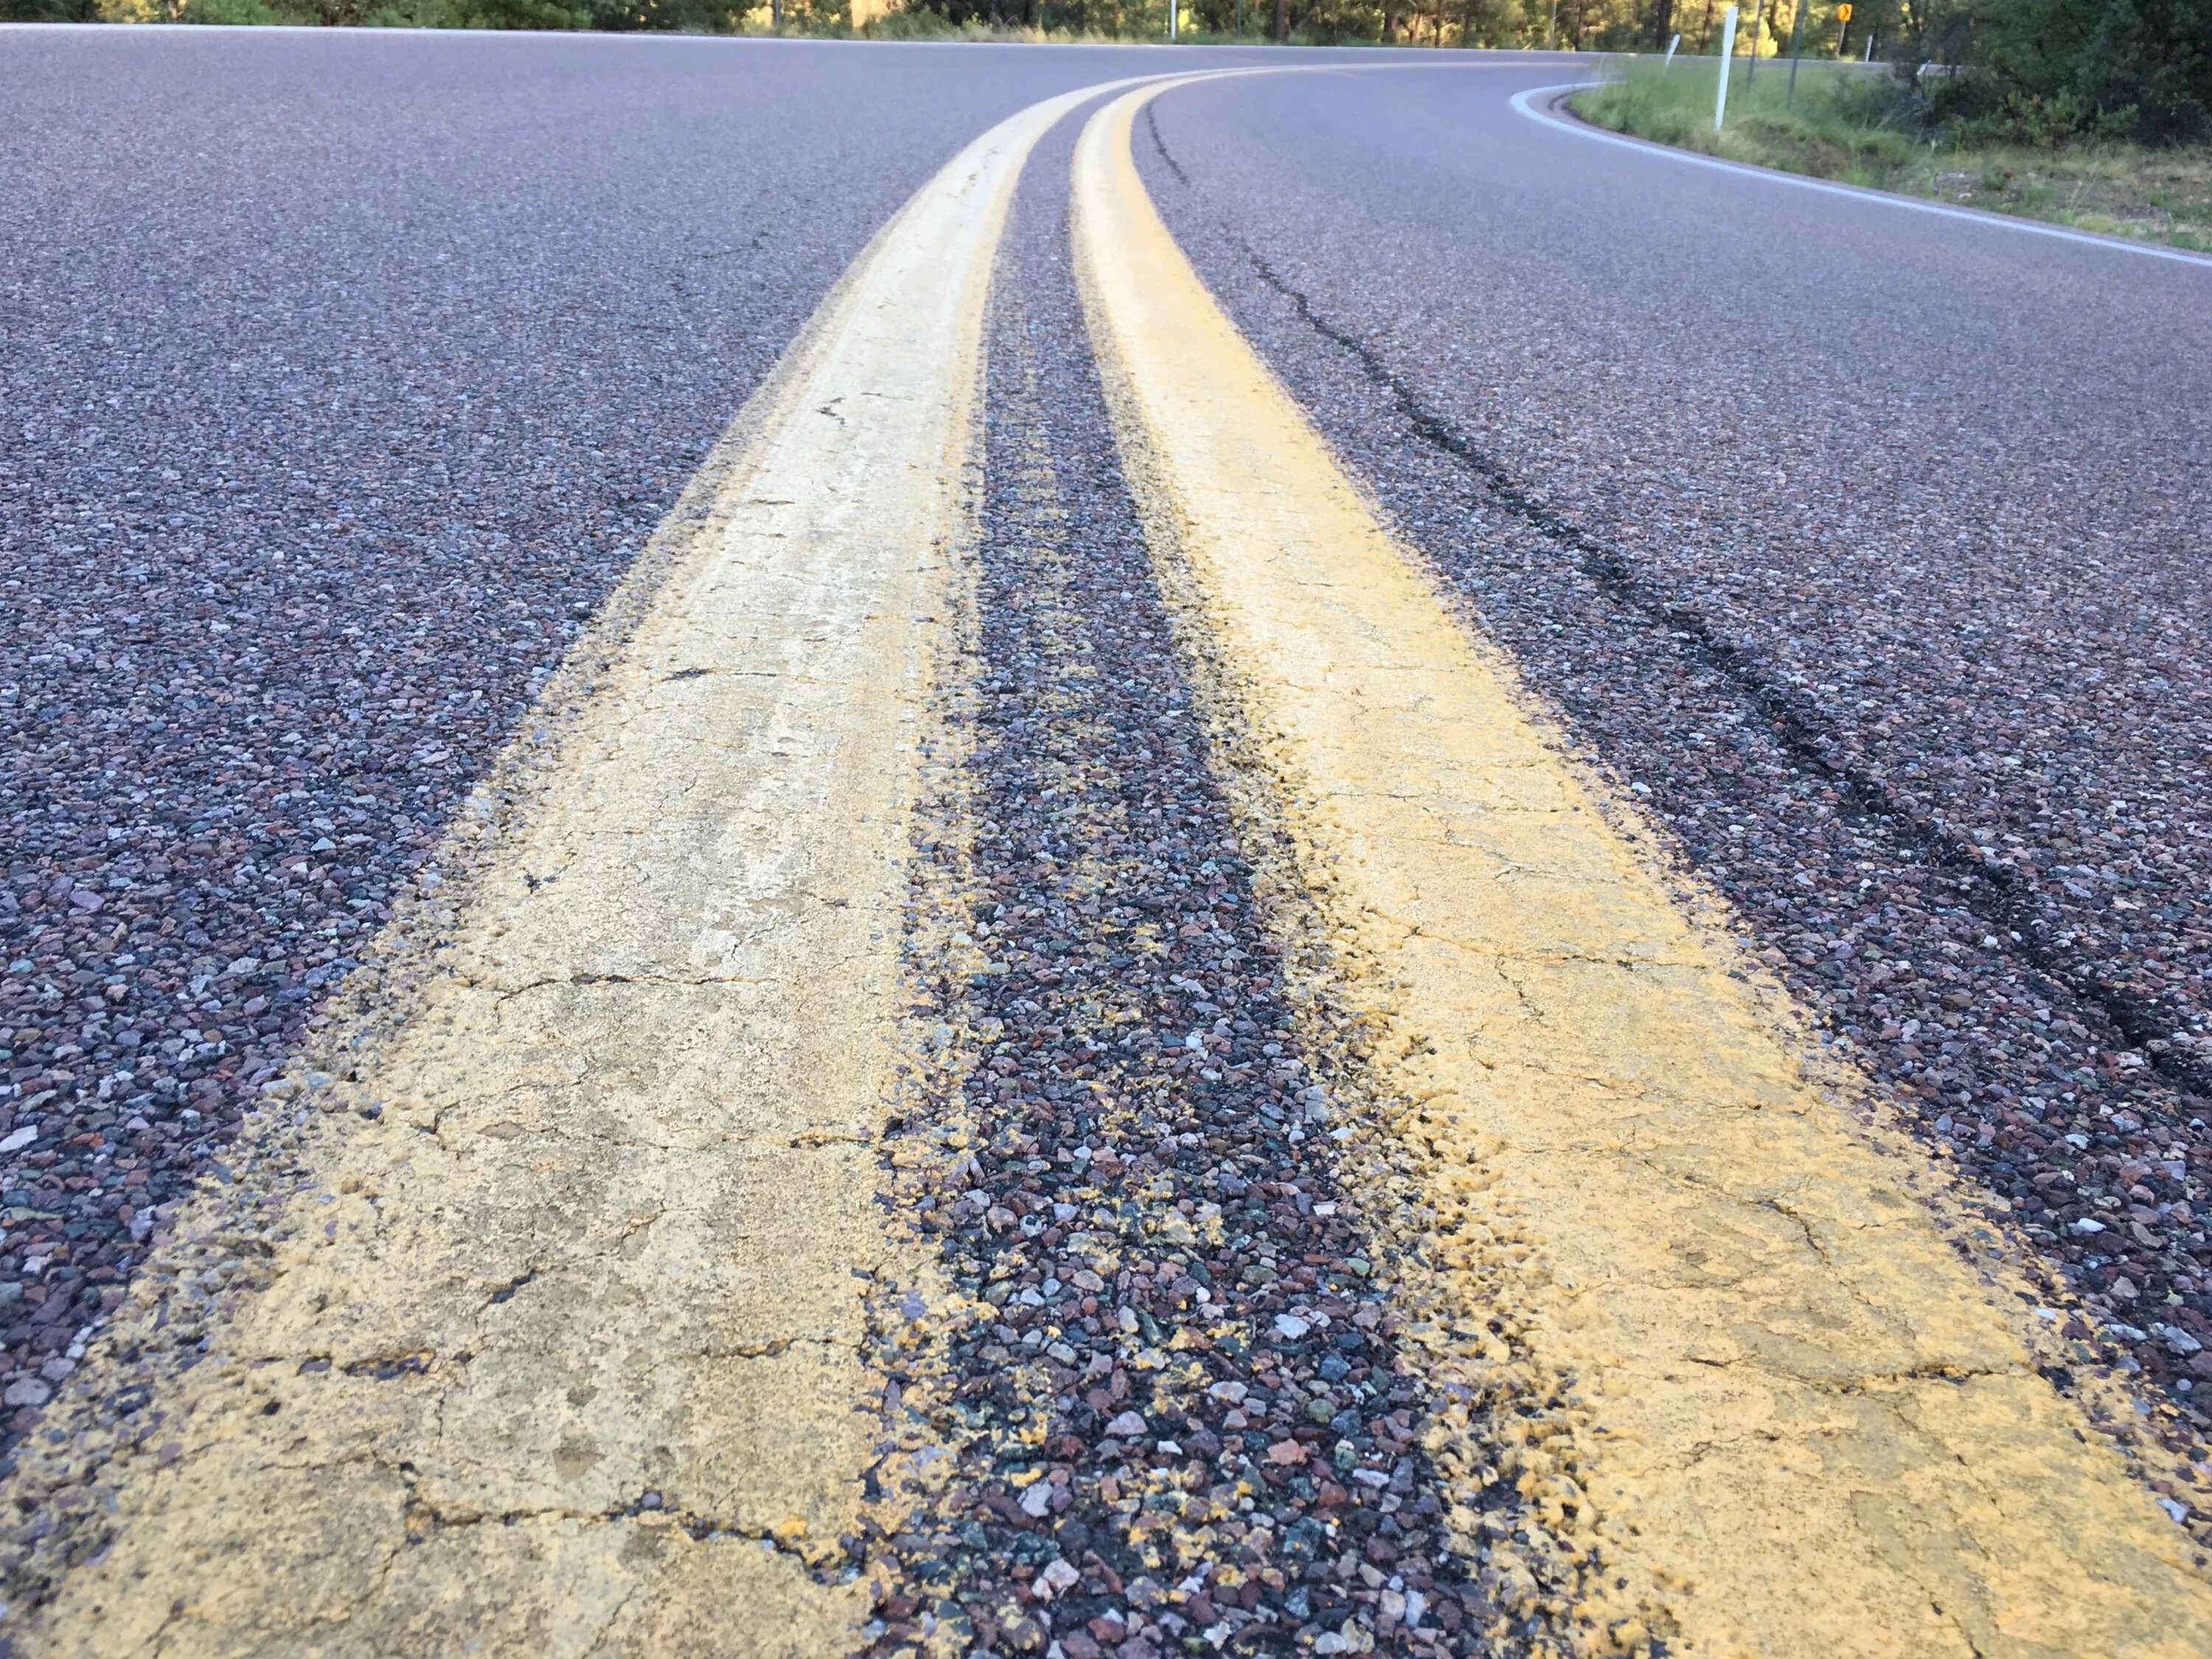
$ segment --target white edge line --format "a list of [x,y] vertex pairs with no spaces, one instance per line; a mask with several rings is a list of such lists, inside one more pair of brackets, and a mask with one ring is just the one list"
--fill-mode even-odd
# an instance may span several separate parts
[[1526,89],[1510,100],[1517,112],[1549,127],[1571,131],[1583,137],[1685,163],[1887,206],[2124,252],[2212,269],[2212,257],[2166,246],[2092,234],[2007,216],[1963,209],[1881,191],[1843,185],[1705,155],[1662,143],[1622,136],[1577,121],[1571,121],[1534,107],[1533,100],[1601,86],[1605,82],[1588,82]]

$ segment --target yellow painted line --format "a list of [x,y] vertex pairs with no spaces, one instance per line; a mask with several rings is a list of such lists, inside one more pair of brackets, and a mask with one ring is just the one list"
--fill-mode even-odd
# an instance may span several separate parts
[[[828,1654],[852,1646],[869,1586],[815,1581],[856,1527],[874,1430],[857,1269],[884,1269],[875,1142],[901,1051],[901,906],[931,663],[958,601],[978,422],[983,307],[993,256],[1023,159],[1082,92],[1025,109],[963,149],[878,235],[726,440],[720,492],[575,725],[526,823],[460,917],[442,975],[346,1093],[382,1104],[271,1221],[266,1287],[214,1328],[209,1358],[148,1407],[167,1426],[100,1474],[118,1535],[104,1559],[76,1570],[17,1652],[81,1656]],[[95,1364],[118,1366],[169,1294],[158,1260]]]
[[1434,1446],[1462,1502],[1492,1479],[1518,1485],[1536,1534],[1521,1547],[1455,1510],[1468,1548],[1485,1550],[1521,1613],[1551,1616],[1584,1651],[1641,1650],[1657,1635],[1674,1655],[2095,1656],[2212,1654],[2212,1597],[2188,1541],[2081,1413],[2038,1376],[2024,1308],[1994,1251],[1961,1252],[1968,1217],[1911,1145],[1875,1128],[1849,1079],[1823,1078],[1790,1014],[1743,976],[1727,935],[1684,906],[1617,827],[1633,815],[1547,744],[1507,663],[1455,617],[1196,277],[1147,197],[1129,155],[1131,119],[1157,84],[1121,96],[1088,124],[1073,163],[1079,264],[1121,441],[1194,656],[1209,665],[1227,746],[1244,756],[1243,811],[1275,813],[1347,963],[1364,965],[1382,1030],[1375,1064],[1405,1106],[1399,1130],[1425,1150],[1435,1208],[1460,1231],[1430,1242],[1462,1321],[1433,1325],[1431,1365],[1491,1405]]

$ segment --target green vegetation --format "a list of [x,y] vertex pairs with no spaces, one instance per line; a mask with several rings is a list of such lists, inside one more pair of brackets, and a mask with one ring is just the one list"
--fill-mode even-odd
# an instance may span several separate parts
[[1819,62],[1802,67],[1791,95],[1790,64],[1770,62],[1747,77],[1748,59],[1733,59],[1727,125],[1719,136],[1713,131],[1717,58],[1677,58],[1671,66],[1632,59],[1605,86],[1575,95],[1573,108],[1587,119],[1623,131],[1751,163],[1867,184],[1882,183],[1923,148],[1917,134],[1902,124],[1895,80],[1886,71]]
[[2212,146],[2181,143],[2147,145],[2092,129],[2034,127],[1985,114],[1960,114],[1958,100],[1923,95],[1920,76],[1826,62],[1806,64],[1790,96],[1789,64],[1769,61],[1751,76],[1748,60],[1734,60],[1726,127],[1717,136],[1712,126],[1717,60],[1678,58],[1670,69],[1642,59],[1628,62],[1610,83],[1574,97],[1576,112],[1610,128],[1740,161],[2200,250],[2212,250]]
[[2074,137],[2127,137],[2154,145],[2212,137],[2212,0],[1939,0],[1929,9],[1926,32],[1941,50],[1929,54],[1962,70],[1933,90],[1931,115],[1967,136],[1994,137],[2045,147]]

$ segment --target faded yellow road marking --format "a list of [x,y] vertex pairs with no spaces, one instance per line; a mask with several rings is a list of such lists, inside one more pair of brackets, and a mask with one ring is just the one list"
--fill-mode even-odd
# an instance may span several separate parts
[[[1079,258],[1120,435],[1196,653],[1216,664],[1224,718],[1274,778],[1301,866],[1322,879],[1324,915],[1380,976],[1386,1077],[1419,1106],[1407,1127],[1449,1149],[1437,1208],[1471,1218],[1449,1249],[1470,1309],[1498,1312],[1505,1342],[1471,1324],[1436,1363],[1535,1412],[1506,1417],[1505,1474],[1573,1552],[1571,1590],[1577,1641],[1599,1653],[1666,1633],[1674,1654],[2084,1656],[2212,1654],[2212,1591],[2191,1569],[2190,1544],[2072,1405],[2038,1376],[2001,1268],[1965,1260],[1947,1238],[1942,1183],[1908,1146],[1887,1140],[1808,1073],[1799,1036],[1738,976],[1726,936],[1691,918],[1608,822],[1589,783],[1546,746],[1505,663],[1458,623],[1193,273],[1148,199],[1128,153],[1131,118],[1158,85],[1122,96],[1089,123],[1074,161]],[[1462,1509],[1455,1519],[1504,1565],[1510,1551]]]
[[1021,161],[1082,92],[1036,105],[963,149],[878,235],[738,425],[721,497],[572,734],[536,816],[460,924],[445,976],[351,1091],[385,1103],[274,1227],[273,1282],[216,1333],[209,1359],[155,1402],[179,1430],[109,1466],[120,1536],[106,1559],[73,1572],[24,1650],[94,1656],[823,1654],[851,1646],[867,1586],[818,1584],[810,1575],[856,1528],[872,1430],[856,1269],[883,1267],[873,1142],[898,1049],[900,902],[934,618],[947,616],[968,520],[962,473],[974,457],[987,276]]

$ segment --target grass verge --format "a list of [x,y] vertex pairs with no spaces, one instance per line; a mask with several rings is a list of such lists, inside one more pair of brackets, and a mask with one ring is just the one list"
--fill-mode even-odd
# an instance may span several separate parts
[[1656,62],[1629,60],[1607,85],[1573,94],[1573,112],[1599,126],[1735,161],[2197,251],[2212,251],[2212,146],[2148,147],[2112,140],[2075,140],[2053,148],[1983,141],[1923,126],[1921,103],[1910,84],[1893,74],[1826,63],[1804,64],[1790,98],[1789,63],[1769,58],[1747,80],[1747,58],[1733,63],[1726,127],[1713,132],[1717,59],[1678,58],[1670,70]]

